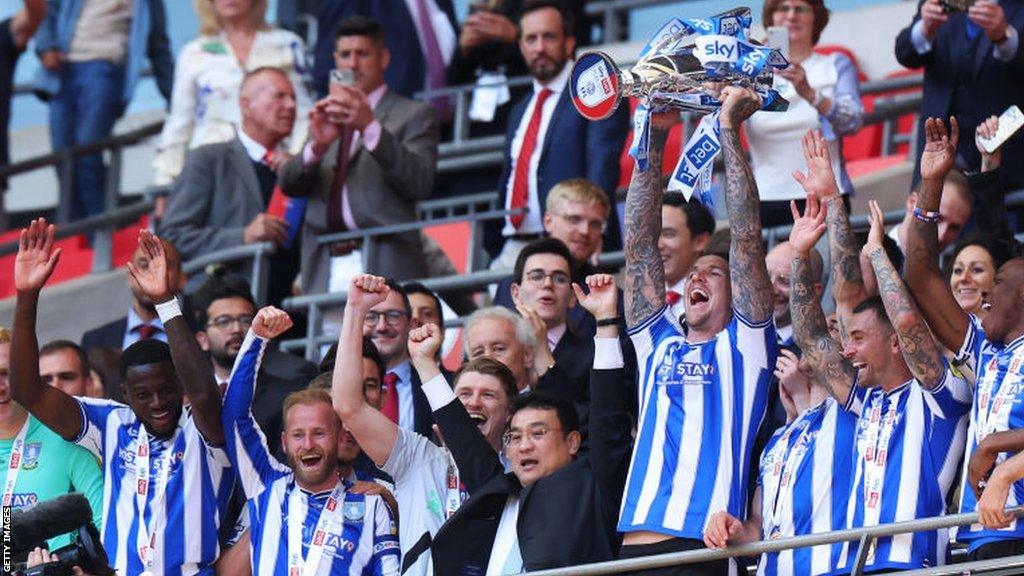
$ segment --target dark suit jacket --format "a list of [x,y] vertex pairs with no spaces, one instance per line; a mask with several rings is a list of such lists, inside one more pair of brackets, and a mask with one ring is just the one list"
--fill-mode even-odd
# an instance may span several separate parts
[[[417,220],[416,202],[428,198],[432,191],[436,164],[439,130],[434,111],[424,104],[403,97],[388,88],[373,113],[382,126],[379,145],[371,152],[360,143],[351,157],[346,178],[350,205],[356,224],[363,229]],[[280,168],[278,182],[285,195],[309,198],[302,236],[301,286],[306,294],[325,293],[329,280],[329,254],[326,246],[316,244],[316,236],[327,233],[327,207],[337,159],[338,142],[334,142],[319,163],[305,167],[299,154]],[[366,272],[402,280],[423,278],[429,276],[420,232],[415,230],[382,238],[377,241],[375,266]]]
[[[591,384],[593,395],[591,437],[595,457],[585,456],[524,488],[513,474],[504,474],[498,457],[477,430],[466,431],[465,422],[459,427],[448,426],[453,421],[439,411],[436,416],[460,471],[460,477],[480,485],[435,535],[431,549],[436,573],[442,575],[483,574],[486,569],[503,509],[509,494],[517,494],[521,501],[517,529],[525,570],[537,570],[614,559],[620,542],[615,528],[630,456],[630,423],[622,402],[623,370],[593,370]],[[445,410],[466,413],[460,402],[452,402]]]
[[[967,169],[977,171],[980,166],[980,156],[976,149],[973,136],[977,125],[988,116],[1000,114],[1013,103],[1024,107],[1024,39],[1019,41],[1016,56],[1009,62],[998,61],[992,54],[993,46],[982,30],[972,42],[966,35],[967,17],[963,12],[949,14],[949,21],[938,29],[930,52],[923,55],[917,53],[911,41],[911,30],[919,15],[898,35],[895,46],[897,60],[907,68],[924,67],[924,90],[917,136],[918,162],[923,149],[924,135],[923,122],[928,117],[946,118],[955,114],[959,123],[961,136],[957,154],[966,164]],[[1014,27],[1019,35],[1024,33],[1024,9],[1020,0],[1004,0],[1000,2],[1008,23]],[[1012,162],[1003,167],[1003,179],[1011,189],[1024,186],[1024,164]],[[1024,156],[1024,132],[1018,132],[1003,147],[1003,158],[1018,158]],[[919,180],[919,170],[915,168],[914,183]]]
[[[390,64],[385,73],[386,84],[400,94],[412,98],[416,92],[423,90],[427,67],[420,43],[416,24],[404,0],[323,0],[317,15],[319,31],[314,51],[313,80],[316,91],[322,97],[327,94],[329,71],[334,68],[333,54],[335,46],[335,33],[341,20],[351,15],[361,15],[375,19],[383,25],[385,43],[391,54]],[[438,6],[447,16],[457,36],[458,30],[452,0],[434,0]]]
[[[608,194],[609,204],[615,206],[615,194],[619,177],[619,159],[629,128],[629,106],[622,105],[609,119],[593,122],[582,117],[572,104],[568,85],[561,93],[544,137],[538,168],[537,181],[540,209],[544,210],[548,192],[556,184],[570,178],[584,177],[594,182]],[[515,104],[510,113],[504,148],[504,167],[498,183],[499,205],[504,208],[512,161],[511,145],[531,98],[532,92]],[[485,232],[485,247],[493,256],[499,253],[504,242],[501,232],[505,220],[496,220],[488,223]],[[614,208],[610,213],[604,241],[604,250],[608,253],[622,248],[617,214]]]
[[414,431],[423,436],[429,438],[434,438],[434,433],[433,429],[434,419],[433,414],[429,403],[422,389],[422,383],[418,374],[415,369],[410,368],[411,378],[411,388],[413,396],[414,418]]
[[121,350],[127,326],[127,316],[126,316],[85,332],[81,341],[81,348],[87,352],[92,348],[101,347],[108,347]]

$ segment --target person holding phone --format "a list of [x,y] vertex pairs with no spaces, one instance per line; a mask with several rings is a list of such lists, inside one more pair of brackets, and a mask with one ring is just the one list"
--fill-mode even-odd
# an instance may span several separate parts
[[[776,35],[781,33],[781,44],[788,47],[789,67],[776,73],[776,88],[791,104],[785,114],[757,113],[751,118],[746,127],[754,172],[762,202],[761,215],[762,227],[772,227],[791,223],[789,201],[796,200],[802,205],[805,193],[791,175],[805,166],[800,144],[803,134],[812,129],[820,130],[828,143],[840,193],[846,195],[852,193],[853,188],[842,161],[841,137],[857,131],[863,123],[863,107],[860,97],[856,66],[846,55],[835,53],[826,55],[813,52],[829,19],[829,11],[823,0],[767,0],[762,15],[763,24],[769,31],[769,43],[778,48]],[[785,32],[772,32],[781,27]]]

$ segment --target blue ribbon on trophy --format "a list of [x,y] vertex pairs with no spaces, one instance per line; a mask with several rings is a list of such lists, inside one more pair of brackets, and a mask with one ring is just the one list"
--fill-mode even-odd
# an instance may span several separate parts
[[789,103],[772,88],[774,70],[785,68],[790,64],[778,50],[751,43],[747,36],[752,21],[750,8],[737,8],[709,18],[673,19],[662,26],[641,51],[638,62],[629,70],[621,70],[608,55],[597,51],[583,54],[574,65],[570,82],[574,105],[584,117],[595,121],[609,117],[625,97],[633,96],[642,99],[634,116],[634,137],[629,151],[640,171],[647,171],[650,114],[672,108],[706,114],[688,140],[670,181],[669,190],[681,190],[688,200],[694,193],[711,208],[710,186],[714,160],[720,150],[718,115],[721,103],[716,97],[722,84],[744,86],[755,90],[762,98],[762,111],[785,111]]

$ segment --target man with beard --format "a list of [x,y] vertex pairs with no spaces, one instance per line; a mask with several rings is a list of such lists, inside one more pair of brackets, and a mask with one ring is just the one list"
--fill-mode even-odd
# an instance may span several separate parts
[[[86,332],[82,337],[81,346],[87,353],[93,348],[108,347],[120,350],[126,349],[137,341],[152,338],[167,342],[167,336],[153,303],[141,288],[131,274],[126,272],[126,281],[132,296],[132,301],[126,316]],[[164,239],[163,243],[172,287],[179,292],[185,288],[186,278],[181,269],[181,259],[177,249]],[[148,267],[148,258],[140,246],[133,254],[131,261],[136,268],[144,270]]]
[[[513,106],[509,118],[504,154],[504,169],[498,183],[500,205],[506,209],[525,209],[525,213],[513,215],[489,224],[485,231],[485,246],[494,259],[491,268],[512,269],[519,250],[527,243],[540,237],[544,231],[545,206],[548,193],[553,186],[570,178],[584,177],[596,184],[609,196],[609,205],[614,205],[614,194],[619,178],[619,158],[629,127],[628,107],[621,107],[610,118],[596,122],[587,121],[574,109],[568,84],[576,42],[572,17],[561,2],[550,0],[534,0],[524,4],[519,21],[519,48],[533,78],[533,91]],[[604,234],[604,251],[612,251],[622,247],[616,211],[611,210]]]
[[988,312],[983,321],[963,311],[938,266],[939,241],[938,226],[944,179],[955,163],[958,135],[957,121],[952,119],[949,133],[942,119],[928,118],[924,124],[926,144],[920,162],[921,180],[916,207],[906,233],[906,282],[917,300],[935,338],[946,348],[957,352],[955,363],[964,365],[976,375],[971,423],[968,432],[960,507],[962,512],[981,511],[983,522],[958,531],[957,540],[968,543],[972,561],[1024,553],[1024,523],[1002,513],[1003,508],[1019,505],[1024,485],[1011,471],[1014,466],[992,468],[1024,448],[1024,403],[1020,403],[1024,358],[1024,258],[1014,258],[1003,264],[997,271],[994,289],[987,299]]
[[[218,555],[217,529],[233,483],[220,416],[220,397],[212,374],[175,298],[175,287],[162,242],[143,228],[138,241],[148,264],[144,270],[129,262],[128,272],[155,306],[167,335],[169,344],[150,338],[131,345],[123,354],[121,368],[126,405],[111,401],[74,397],[43,383],[39,373],[38,345],[35,330],[39,294],[57,264],[61,249],[53,247],[55,228],[39,218],[22,231],[14,275],[18,292],[11,349],[11,386],[13,399],[61,437],[85,447],[101,462],[104,474],[102,544],[119,574],[213,575],[212,563]],[[183,409],[183,391],[191,399],[190,409]]]
[[283,406],[285,429],[281,439],[289,467],[283,466],[271,455],[250,411],[257,376],[267,343],[291,327],[291,319],[282,311],[267,306],[258,313],[244,342],[224,399],[223,422],[231,440],[226,447],[231,460],[239,465],[239,476],[247,497],[251,524],[250,541],[253,572],[259,574],[307,574],[396,576],[400,573],[399,546],[396,526],[388,506],[380,496],[354,493],[350,490],[353,480],[351,466],[358,449],[347,450],[346,461],[339,462],[339,435],[343,429],[332,407],[330,394],[322,390],[304,390],[289,395]]
[[[197,321],[196,337],[201,348],[209,353],[217,383],[224,390],[245,336],[256,313],[256,306],[247,282],[238,276],[215,276],[208,279],[194,294],[194,303]],[[282,352],[274,345],[266,350],[257,379],[252,413],[267,438],[279,438],[282,428],[281,403],[291,393],[304,388],[319,373],[315,365],[292,354]],[[269,447],[276,458],[284,458],[279,443],[273,442]]]

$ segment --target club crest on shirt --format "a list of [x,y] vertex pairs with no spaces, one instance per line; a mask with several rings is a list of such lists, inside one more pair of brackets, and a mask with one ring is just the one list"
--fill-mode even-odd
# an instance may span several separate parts
[[345,502],[343,506],[343,513],[346,521],[355,522],[362,521],[365,515],[365,502],[358,501],[356,502]]
[[655,374],[655,383],[659,386],[702,385],[711,385],[715,368],[713,364],[707,364],[699,362],[684,361],[685,353],[683,342],[674,342],[667,345],[663,352]]
[[21,470],[31,470],[37,468],[39,456],[41,451],[41,442],[27,442],[24,447],[23,458],[21,465]]

